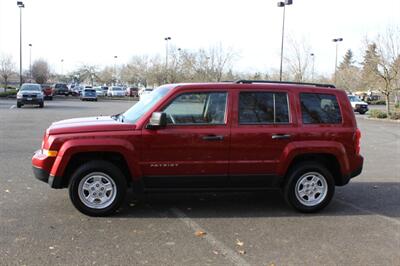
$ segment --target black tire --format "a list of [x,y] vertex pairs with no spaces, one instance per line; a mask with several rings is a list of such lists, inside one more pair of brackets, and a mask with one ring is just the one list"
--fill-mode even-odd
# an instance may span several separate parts
[[362,115],[366,113],[366,111],[359,111],[359,114]]
[[18,103],[17,104],[17,108],[21,108],[22,106],[22,104]]
[[[300,212],[309,213],[317,212],[327,206],[331,200],[334,194],[335,188],[335,183],[332,175],[328,169],[322,165],[318,163],[314,162],[303,162],[293,166],[288,175],[287,180],[283,189],[284,196],[287,203]],[[308,182],[307,176],[312,173],[318,173],[318,178],[322,178],[316,186],[322,187],[324,183],[327,189],[326,193],[315,193],[314,196],[321,197],[315,204],[311,205],[306,204],[299,200],[300,197],[305,201],[309,200],[309,196],[305,195],[302,197],[296,193],[298,180],[299,182],[299,189],[303,186],[299,180],[301,179]],[[309,190],[313,190],[311,186]],[[322,182],[324,178],[325,183]]]
[[[127,185],[125,177],[121,171],[113,164],[107,161],[98,160],[94,161],[91,161],[84,164],[77,169],[71,177],[69,185],[69,195],[71,200],[73,204],[78,210],[84,214],[91,216],[107,216],[112,214],[119,209],[125,197],[126,193]],[[111,178],[115,184],[114,190],[115,192],[115,197],[110,201],[109,205],[103,208],[94,208],[86,205],[81,199],[79,195],[79,186],[81,181],[92,173],[95,172],[105,174],[107,178]]]
[[53,96],[49,96],[49,100],[53,100]]
[[39,108],[43,108],[44,106],[44,102],[43,102],[39,104]]

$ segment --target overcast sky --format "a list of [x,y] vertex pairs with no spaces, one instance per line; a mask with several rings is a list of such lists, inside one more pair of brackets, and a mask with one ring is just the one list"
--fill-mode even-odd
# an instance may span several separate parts
[[[282,19],[282,8],[277,8],[277,0],[250,0],[246,1],[232,0],[111,0],[24,0],[25,7],[22,11],[23,27],[23,65],[26,70],[29,66],[29,43],[32,43],[32,59],[43,58],[49,61],[54,71],[60,71],[61,65],[60,61],[64,58],[64,72],[71,70],[83,63],[94,64],[101,66],[114,64],[114,55],[118,55],[118,63],[127,63],[132,55],[165,55],[165,36],[172,37],[171,44],[182,49],[195,50],[218,44],[235,49],[240,55],[233,69],[237,71],[265,71],[279,68]],[[387,25],[400,25],[400,0],[293,0],[293,5],[286,7],[286,34],[298,39],[303,38],[310,44],[315,55],[315,72],[329,74],[334,71],[335,47],[332,38],[342,37],[344,41],[340,43],[339,56],[343,55],[350,47],[361,60],[364,39],[385,31]],[[19,63],[19,11],[15,0],[0,0],[0,53],[12,54],[14,61]]]

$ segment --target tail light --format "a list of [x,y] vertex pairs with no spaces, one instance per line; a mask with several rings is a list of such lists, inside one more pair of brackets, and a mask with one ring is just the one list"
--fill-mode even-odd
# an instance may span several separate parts
[[360,143],[361,135],[361,131],[357,128],[355,135],[355,149],[356,155],[359,155],[360,153]]

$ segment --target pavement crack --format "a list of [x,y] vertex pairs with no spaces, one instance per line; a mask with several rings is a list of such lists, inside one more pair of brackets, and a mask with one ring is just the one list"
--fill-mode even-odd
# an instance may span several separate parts
[[[236,252],[214,237],[211,233],[207,232],[208,233],[202,236],[203,240],[204,239],[212,246],[213,250],[217,250],[221,254],[222,254],[235,265],[246,266],[251,265],[247,261]],[[188,217],[185,213],[176,207],[173,207],[170,209],[173,214],[189,228],[195,232],[199,231],[206,232],[203,228],[192,219]]]

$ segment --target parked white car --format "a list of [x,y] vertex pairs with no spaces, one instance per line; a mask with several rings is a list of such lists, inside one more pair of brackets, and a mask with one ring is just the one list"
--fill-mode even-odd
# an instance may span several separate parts
[[96,86],[98,87],[94,87],[94,88],[96,92],[97,97],[101,97],[106,96],[106,91],[103,90],[102,86]]
[[107,96],[114,97],[123,97],[125,96],[125,92],[124,88],[117,86],[111,86],[113,87],[109,87],[107,94]]
[[139,93],[139,100],[145,97],[153,91],[153,88],[146,88],[142,89]]
[[365,102],[361,100],[358,96],[352,95],[348,95],[348,97],[350,101],[352,107],[355,112],[357,112],[362,115],[363,114],[364,114],[369,110],[368,107],[368,103]]

